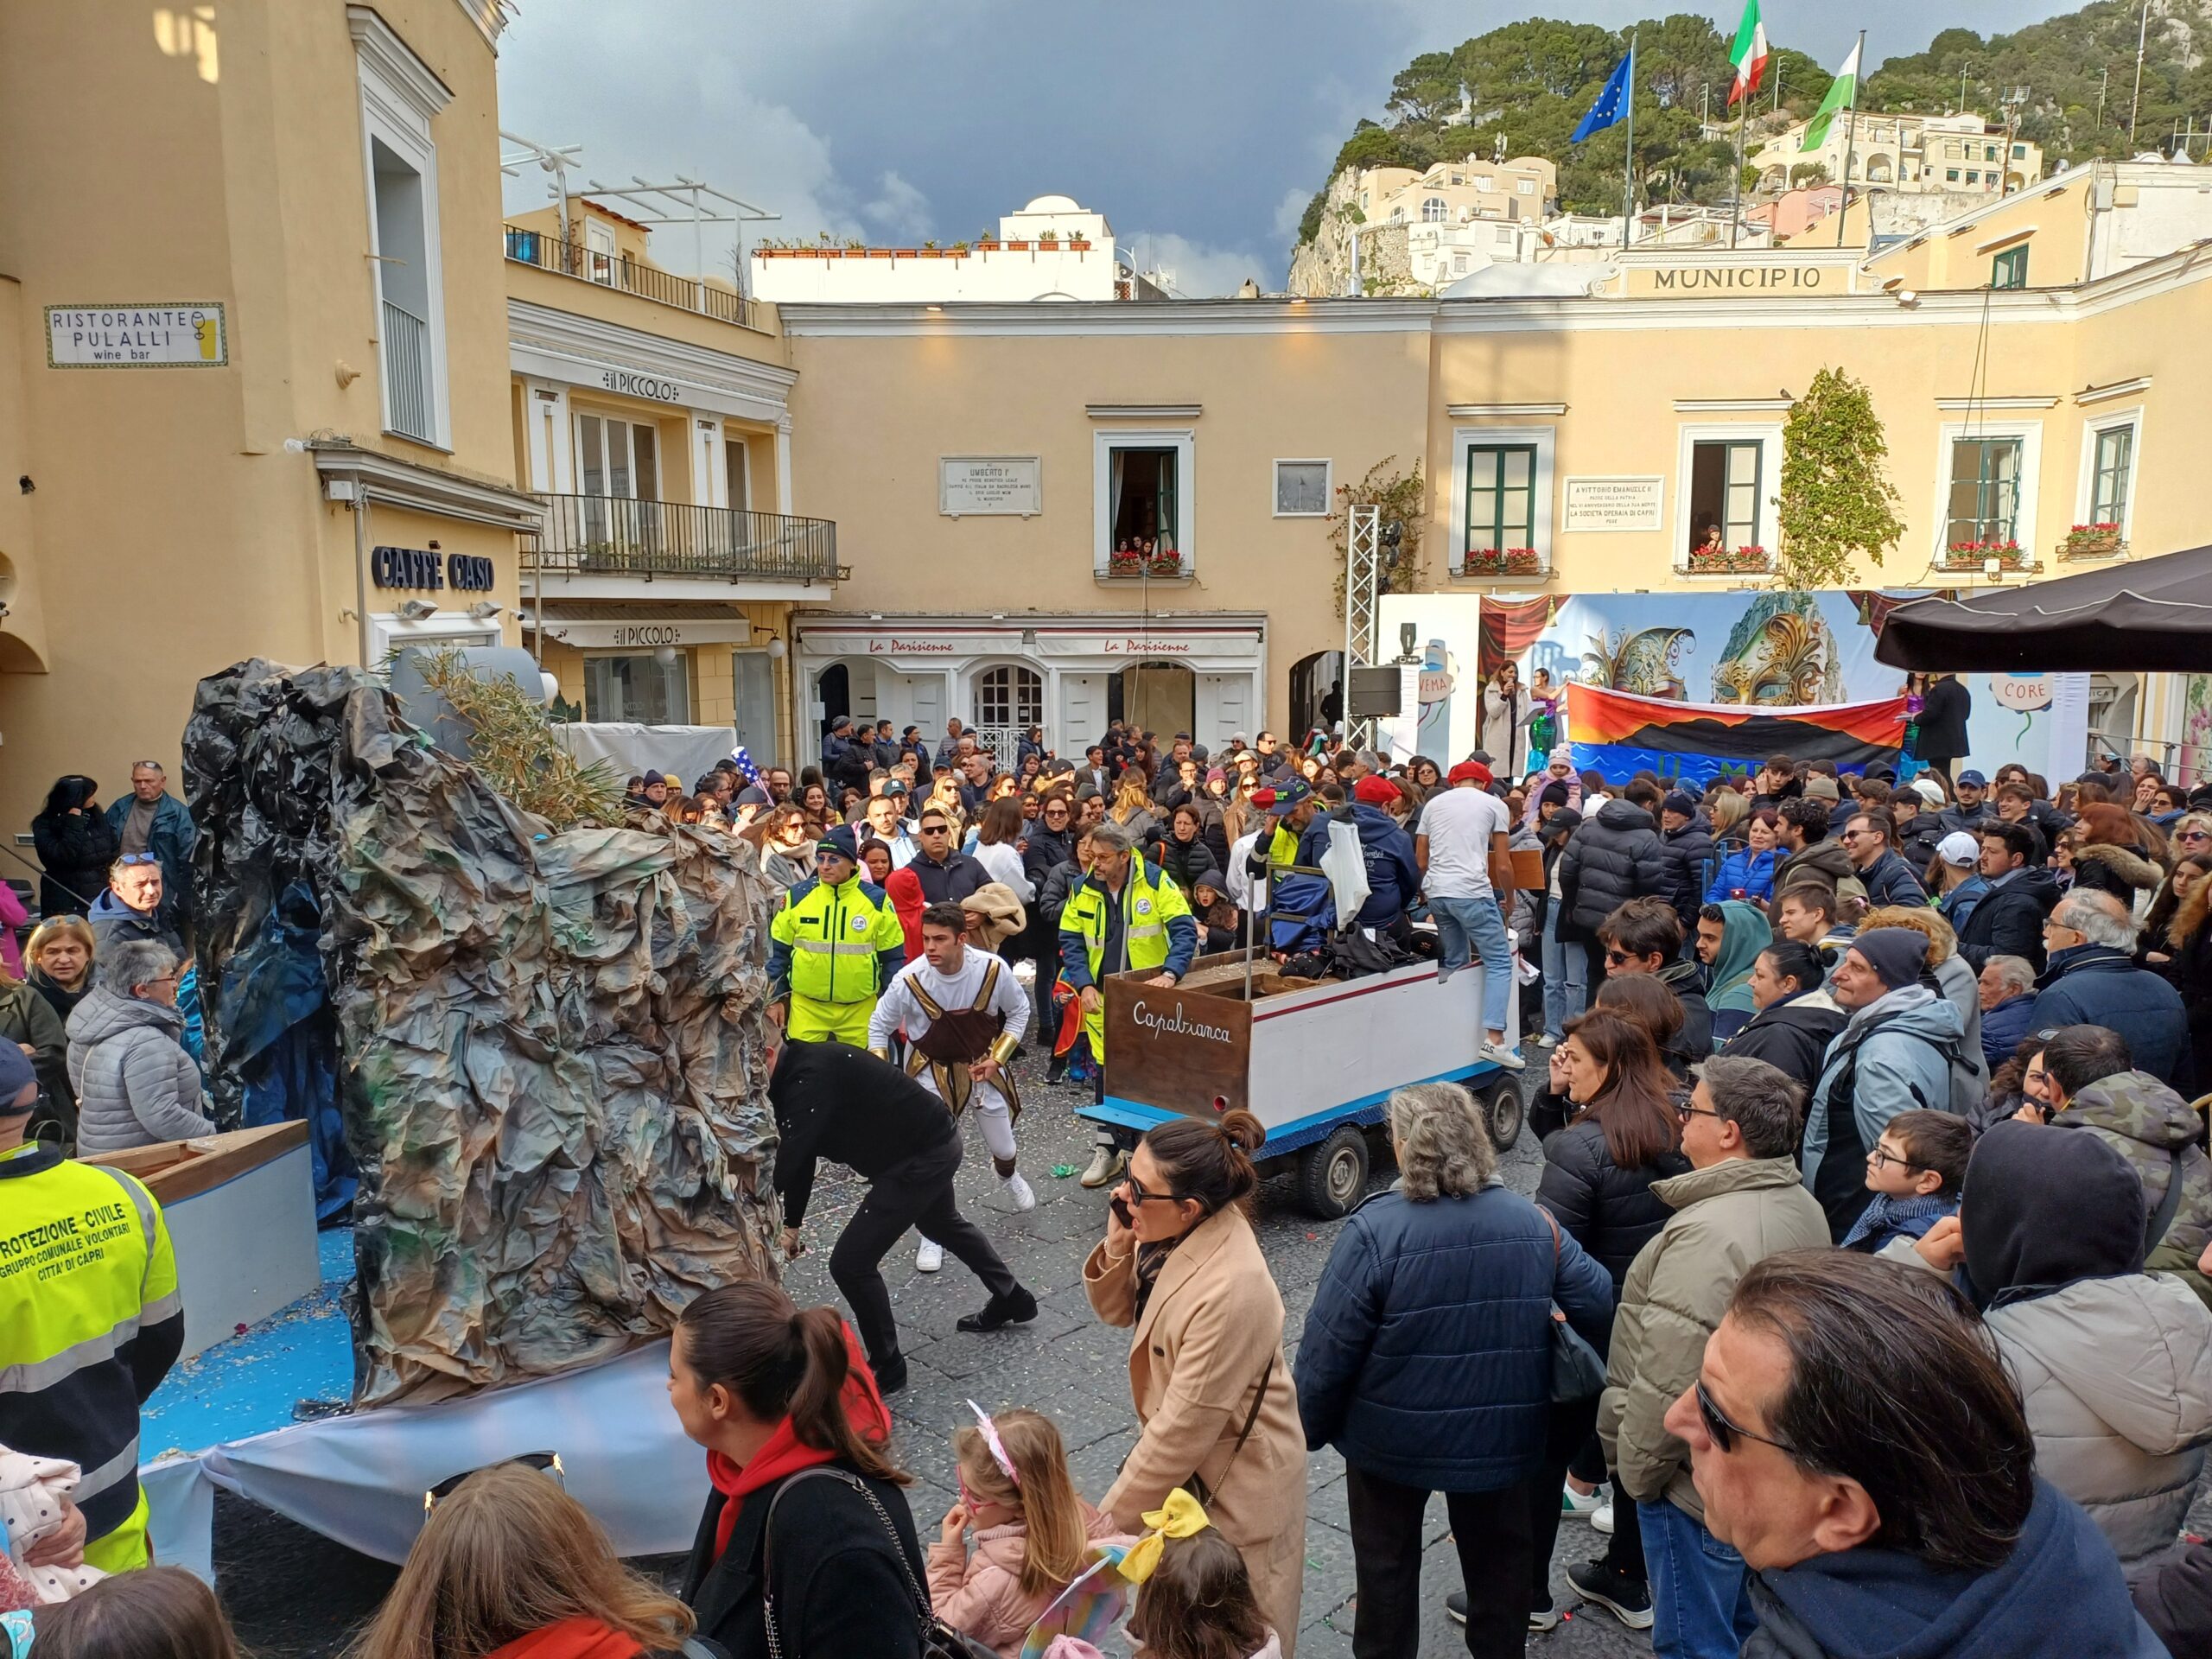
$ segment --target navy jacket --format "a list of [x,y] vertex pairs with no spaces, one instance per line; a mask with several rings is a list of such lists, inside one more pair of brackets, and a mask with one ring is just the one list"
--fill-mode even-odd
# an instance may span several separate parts
[[2166,980],[2152,971],[2135,968],[2126,953],[2107,946],[2084,944],[2057,951],[2043,977],[2028,1020],[2031,1031],[2082,1023],[2107,1027],[2125,1038],[2136,1070],[2150,1073],[2188,1099],[2196,1097],[2196,1080],[2187,1016],[2177,990]]
[[[1421,873],[1414,857],[1412,838],[1387,812],[1364,804],[1354,804],[1350,808],[1316,817],[1302,835],[1296,856],[1299,865],[1319,868],[1330,843],[1329,824],[1348,810],[1359,836],[1370,895],[1355,920],[1361,926],[1383,926],[1399,918],[1410,906],[1420,887]],[[1327,908],[1333,925],[1333,904]]]
[[1810,1659],[1814,1656],[1909,1655],[1913,1659],[2014,1659],[2020,1656],[2066,1656],[2066,1659],[2155,1659],[2165,1650],[2133,1606],[2119,1561],[2083,1510],[2039,1478],[2026,1524],[2007,1558],[1986,1572],[1939,1570],[1902,1551],[1870,1546],[1810,1558],[1791,1567],[1753,1573],[1746,1580],[1759,1626],[1742,1649],[1743,1659]]
[[1928,894],[1910,866],[1894,849],[1887,850],[1859,874],[1872,906],[1897,906],[1916,907],[1927,906]]
[[1555,1300],[1578,1332],[1604,1353],[1614,1304],[1607,1273],[1563,1230],[1554,1249],[1553,1226],[1528,1198],[1495,1184],[1471,1194],[1414,1203],[1396,1188],[1366,1199],[1343,1224],[1316,1292],[1296,1357],[1295,1383],[1308,1449],[1333,1445],[1351,1465],[1402,1484],[1447,1491],[1496,1491],[1533,1475],[1543,1450],[1550,1410],[1550,1306]]
[[2011,996],[1995,1007],[1982,1011],[1981,1044],[1985,1058],[1993,1071],[2010,1059],[2020,1041],[2037,1028],[2031,1020],[2036,999],[2035,994],[2030,993]]

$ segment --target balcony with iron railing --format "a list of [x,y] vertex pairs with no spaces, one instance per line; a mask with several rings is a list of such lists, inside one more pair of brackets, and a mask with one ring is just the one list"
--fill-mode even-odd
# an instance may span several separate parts
[[431,444],[436,442],[436,429],[433,419],[429,324],[387,297],[382,301],[383,332],[381,345],[385,362],[387,428],[393,432]]
[[760,332],[757,302],[729,290],[666,272],[620,254],[592,249],[575,242],[564,242],[559,234],[509,225],[503,226],[505,258]]
[[633,575],[650,581],[657,577],[830,582],[842,578],[836,559],[836,526],[835,521],[657,500],[541,493],[535,497],[545,509],[544,524],[533,541],[524,541],[524,568],[552,575]]

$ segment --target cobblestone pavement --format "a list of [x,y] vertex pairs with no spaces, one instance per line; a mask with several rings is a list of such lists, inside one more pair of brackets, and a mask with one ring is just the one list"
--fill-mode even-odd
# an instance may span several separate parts
[[[1105,1491],[1137,1431],[1127,1388],[1127,1333],[1104,1326],[1091,1313],[1081,1287],[1081,1263],[1103,1229],[1104,1198],[1051,1172],[1089,1160],[1090,1127],[1072,1115],[1080,1091],[1041,1087],[1033,1061],[1018,1065],[1027,1104],[1019,1129],[1023,1169],[1040,1200],[1033,1211],[1016,1214],[969,1122],[969,1157],[958,1182],[965,1209],[993,1240],[1044,1310],[1033,1325],[987,1337],[957,1334],[954,1321],[984,1301],[980,1285],[952,1259],[934,1276],[914,1272],[912,1234],[883,1264],[912,1370],[909,1389],[893,1401],[899,1459],[918,1478],[910,1494],[918,1530],[926,1542],[955,1499],[950,1439],[971,1395],[988,1408],[1022,1403],[1052,1414],[1067,1440],[1079,1490],[1094,1499]],[[391,1585],[393,1570],[227,1495],[218,1503],[217,1559],[223,1597],[244,1642],[263,1659],[318,1659],[334,1655]],[[1325,1450],[1311,1459],[1301,1659],[1349,1659],[1353,1574],[1342,1461]],[[1263,1187],[1255,1219],[1287,1307],[1291,1357],[1336,1230],[1297,1211],[1283,1179]],[[1572,1612],[1555,1632],[1529,1638],[1535,1659],[1648,1654],[1649,1643],[1596,1608],[1581,1609],[1563,1579],[1566,1565],[1599,1554],[1603,1541],[1583,1522],[1564,1522],[1554,1564],[1554,1605]],[[865,1189],[851,1177],[818,1181],[805,1230],[809,1249],[786,1272],[786,1285],[801,1301],[835,1300],[826,1266],[830,1246]],[[1462,1637],[1443,1613],[1442,1598],[1460,1583],[1440,1500],[1430,1509],[1422,1655],[1465,1653]],[[1503,1161],[1510,1185],[1533,1192],[1541,1157],[1527,1136]],[[674,1560],[644,1564],[672,1573]]]

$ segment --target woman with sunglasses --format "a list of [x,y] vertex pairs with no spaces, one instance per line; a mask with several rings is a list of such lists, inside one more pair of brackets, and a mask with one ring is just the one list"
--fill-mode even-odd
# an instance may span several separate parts
[[175,1006],[181,965],[168,945],[153,940],[128,940],[102,950],[100,980],[68,1020],[68,1071],[78,1087],[79,1153],[114,1152],[214,1134],[216,1126],[205,1113],[199,1068],[181,1045],[183,1017]]
[[[1607,1270],[1618,1297],[1635,1256],[1663,1225],[1671,1210],[1652,1186],[1691,1168],[1680,1149],[1680,1125],[1670,1097],[1674,1082],[1649,1031],[1639,1020],[1601,1005],[1569,1021],[1549,1060],[1553,1089],[1565,1095],[1576,1114],[1567,1128],[1548,1137],[1536,1199]],[[1637,1629],[1649,1628],[1652,1614],[1634,1504],[1615,1501],[1611,1508],[1612,1541],[1605,1560],[1573,1569],[1578,1587]],[[1578,1461],[1583,1486],[1568,1487],[1579,1512],[1586,1513],[1599,1465],[1590,1459]]]
[[1251,1113],[1232,1109],[1216,1122],[1182,1117],[1149,1130],[1132,1154],[1127,1175],[1114,1189],[1106,1235],[1084,1263],[1084,1288],[1105,1323],[1132,1331],[1128,1370],[1141,1436],[1100,1504],[1123,1532],[1139,1533],[1145,1510],[1160,1509],[1178,1486],[1199,1496],[1214,1524],[1243,1555],[1259,1604],[1281,1641],[1283,1659],[1294,1659],[1304,1569],[1306,1442],[1282,1344],[1284,1306],[1246,1211],[1259,1179],[1251,1159],[1266,1134]]

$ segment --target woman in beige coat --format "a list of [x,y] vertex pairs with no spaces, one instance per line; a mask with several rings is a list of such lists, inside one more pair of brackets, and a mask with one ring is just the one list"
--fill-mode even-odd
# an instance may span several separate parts
[[1158,1509],[1178,1485],[1198,1492],[1213,1523],[1243,1556],[1259,1604],[1280,1638],[1283,1659],[1294,1659],[1302,1588],[1306,1452],[1289,1367],[1282,1351],[1284,1306],[1244,1210],[1258,1182],[1250,1156],[1265,1137],[1256,1118],[1237,1110],[1216,1123],[1185,1118],[1150,1130],[1133,1154],[1126,1179],[1115,1188],[1107,1234],[1085,1262],[1084,1286],[1095,1309],[1109,1325],[1133,1327],[1128,1372],[1141,1436],[1101,1504],[1121,1531],[1141,1532],[1143,1511]]

